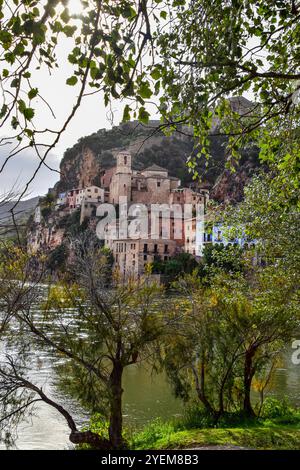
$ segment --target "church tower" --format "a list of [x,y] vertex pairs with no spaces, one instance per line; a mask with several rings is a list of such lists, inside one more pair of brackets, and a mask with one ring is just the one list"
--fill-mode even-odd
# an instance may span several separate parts
[[131,155],[129,152],[123,151],[118,153],[117,158],[116,156],[117,160],[116,174],[132,174],[131,165]]
[[131,178],[132,174],[131,163],[131,155],[128,151],[123,151],[118,153],[116,158],[117,160],[116,170],[115,174],[112,178],[110,186],[110,194],[109,199],[110,203],[115,204],[119,204],[119,197],[127,197],[128,203],[131,199]]

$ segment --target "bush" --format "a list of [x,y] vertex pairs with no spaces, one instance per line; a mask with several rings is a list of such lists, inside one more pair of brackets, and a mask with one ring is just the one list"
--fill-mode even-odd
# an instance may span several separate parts
[[41,214],[44,219],[47,219],[50,215],[52,211],[51,207],[44,207],[43,209],[42,207]]
[[293,408],[289,402],[286,398],[279,400],[273,397],[268,397],[264,402],[261,414],[264,420],[272,420],[272,423],[278,425],[283,425],[296,424],[300,423],[300,413],[298,409]]

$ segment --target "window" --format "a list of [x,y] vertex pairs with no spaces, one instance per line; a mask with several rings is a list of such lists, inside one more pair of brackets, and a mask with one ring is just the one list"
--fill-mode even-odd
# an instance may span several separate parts
[[147,253],[148,249],[148,245],[146,244],[144,244],[144,251],[143,249],[144,253]]
[[167,253],[168,251],[168,247],[167,243],[164,247],[164,252]]
[[156,243],[154,246],[154,253],[157,253],[158,251],[158,246]]
[[127,162],[127,156],[124,156],[124,163],[126,166]]
[[159,180],[157,183],[157,187],[160,187],[161,186],[161,182]]
[[144,261],[147,261],[147,255],[145,253],[144,257]]
[[98,193],[98,189],[96,187],[95,189],[95,193]]
[[168,261],[168,256],[164,256],[164,261]]

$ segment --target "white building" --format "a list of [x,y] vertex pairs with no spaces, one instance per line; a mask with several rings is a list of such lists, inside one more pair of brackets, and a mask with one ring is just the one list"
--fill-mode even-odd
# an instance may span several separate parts
[[82,205],[83,200],[87,202],[89,201],[93,201],[104,202],[104,189],[96,186],[89,186],[89,187],[82,189],[81,188],[75,196],[75,204],[77,207],[81,207]]

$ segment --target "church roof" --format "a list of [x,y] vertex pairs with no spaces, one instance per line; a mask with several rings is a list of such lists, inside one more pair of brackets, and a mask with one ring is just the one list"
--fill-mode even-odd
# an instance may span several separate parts
[[152,165],[143,170],[144,171],[155,171],[159,172],[163,171],[164,172],[168,172],[168,170],[162,167],[155,164]]

